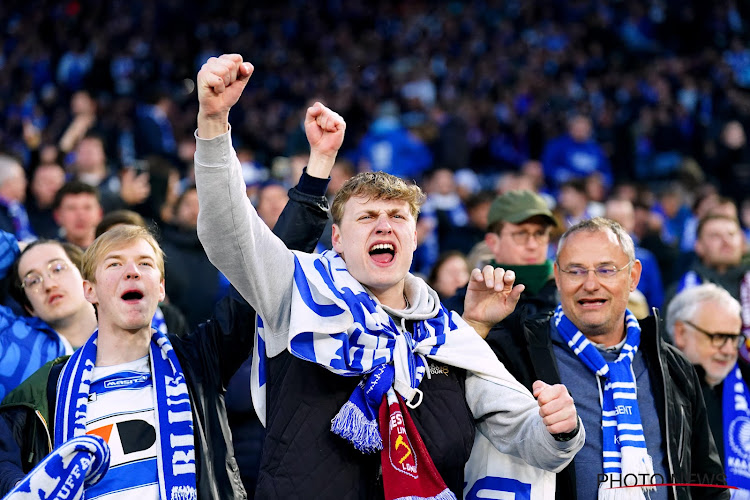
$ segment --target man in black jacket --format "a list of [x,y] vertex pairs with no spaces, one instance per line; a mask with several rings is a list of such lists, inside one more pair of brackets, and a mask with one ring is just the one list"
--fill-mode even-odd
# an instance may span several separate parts
[[[163,293],[163,263],[157,243],[140,228],[126,227],[114,229],[90,250],[85,268],[87,298],[98,306],[99,331],[94,353],[94,367],[82,425],[85,431],[108,436],[113,459],[109,471],[97,488],[106,488],[109,478],[136,478],[139,494],[164,494],[165,481],[175,485],[174,478],[164,480],[169,471],[157,470],[157,455],[176,451],[171,458],[191,470],[187,487],[195,488],[198,498],[242,498],[246,496],[234,458],[222,395],[231,376],[248,356],[253,344],[254,311],[234,292],[217,305],[214,317],[188,336],[167,338],[177,358],[175,379],[184,381],[171,388],[189,392],[190,412],[182,414],[192,418],[193,445],[183,450],[170,450],[160,435],[174,422],[159,417],[154,408],[162,404],[157,387],[159,378],[149,367],[158,365],[149,351],[154,343],[149,325],[144,322]],[[50,451],[52,443],[60,441],[59,434],[72,433],[62,416],[78,418],[78,411],[68,412],[64,393],[56,394],[58,379],[75,393],[78,385],[65,384],[66,370],[71,370],[63,358],[43,367],[5,400],[0,414],[3,420],[0,430],[0,492],[4,494]],[[327,220],[325,193],[327,171],[318,169],[319,165],[303,175],[298,188],[290,192],[291,203],[276,226],[277,234],[290,246],[311,251]],[[119,377],[117,366],[128,368],[128,373],[142,371],[148,383],[130,394],[141,392],[144,397],[132,396],[124,403],[108,394],[107,387],[118,387],[134,377]],[[152,485],[128,469],[136,461],[151,466]],[[99,385],[98,370],[104,369],[109,382],[117,378],[117,383]],[[108,415],[103,420],[97,417],[103,407]],[[116,408],[117,404],[128,404],[127,411]],[[140,409],[138,419],[131,416],[134,409]],[[166,344],[161,336],[159,346]],[[167,390],[167,398],[175,396]]]
[[712,283],[706,283],[681,291],[670,303],[666,319],[667,329],[674,343],[694,365],[700,377],[700,384],[706,404],[708,419],[719,454],[726,471],[728,484],[741,488],[750,495],[750,477],[744,461],[750,454],[750,447],[744,437],[748,431],[750,412],[748,408],[750,373],[750,365],[738,355],[738,346],[746,339],[742,333],[741,308],[739,302],[732,297],[728,291]]
[[[590,499],[605,492],[618,494],[629,489],[607,490],[623,479],[632,487],[636,471],[649,470],[637,484],[707,482],[725,485],[720,461],[709,429],[705,405],[699,388],[700,382],[690,363],[675,348],[663,342],[658,330],[658,319],[655,315],[638,323],[626,310],[628,295],[637,285],[641,270],[640,262],[635,260],[632,240],[618,223],[597,217],[571,227],[560,240],[554,272],[562,303],[555,313],[525,319],[521,331],[493,331],[486,339],[507,369],[527,387],[538,378],[550,384],[562,382],[569,388],[584,424],[591,432],[587,433],[586,444],[571,464],[558,474],[556,499]],[[729,498],[728,492],[720,488],[674,486],[649,491],[650,498]],[[625,455],[631,455],[634,449],[638,464],[652,463],[650,468],[631,470]],[[624,390],[612,392],[615,387],[626,387],[629,393]],[[637,445],[629,444],[628,438],[637,440]]]

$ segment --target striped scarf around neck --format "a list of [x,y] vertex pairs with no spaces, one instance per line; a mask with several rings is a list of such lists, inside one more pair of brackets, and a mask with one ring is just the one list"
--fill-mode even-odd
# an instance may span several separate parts
[[[178,359],[167,336],[161,332],[153,331],[149,350],[154,399],[155,420],[157,424],[157,457],[160,498],[174,500],[193,500],[197,499],[193,416],[187,385]],[[58,380],[54,432],[54,445],[58,447],[76,437],[85,435],[88,398],[96,359],[98,335],[97,329],[82,347],[75,352],[65,364]]]
[[571,321],[564,313],[560,304],[553,315],[554,323],[560,334],[574,353],[589,370],[597,376],[597,381],[600,387],[600,397],[602,409],[602,439],[603,471],[610,479],[600,483],[598,498],[602,500],[629,498],[645,498],[644,491],[654,490],[654,486],[645,486],[638,488],[611,488],[611,484],[622,484],[618,480],[633,473],[639,478],[646,477],[650,480],[654,475],[652,460],[647,451],[637,398],[637,387],[632,365],[634,356],[639,348],[641,331],[638,321],[629,310],[625,310],[626,339],[617,360],[607,363],[599,351]]

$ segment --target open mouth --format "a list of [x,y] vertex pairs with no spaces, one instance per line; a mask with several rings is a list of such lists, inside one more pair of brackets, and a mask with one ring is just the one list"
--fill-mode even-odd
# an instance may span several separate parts
[[60,300],[63,296],[60,294],[54,294],[48,298],[48,304],[52,304]]
[[579,305],[583,306],[585,308],[595,308],[603,305],[606,303],[606,299],[593,298],[586,298],[578,300]]
[[121,297],[122,300],[127,301],[137,301],[143,298],[143,293],[139,291],[135,290],[131,290],[124,293]]
[[374,261],[379,264],[387,264],[393,261],[395,254],[395,250],[393,245],[389,243],[380,243],[372,246],[369,251],[369,254]]

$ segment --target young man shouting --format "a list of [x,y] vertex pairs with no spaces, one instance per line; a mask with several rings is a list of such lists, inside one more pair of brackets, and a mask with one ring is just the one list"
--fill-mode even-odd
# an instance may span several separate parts
[[[585,439],[572,400],[564,386],[534,385],[536,399],[507,373],[475,330],[485,333],[513,309],[523,287],[513,288],[513,274],[489,267],[473,271],[463,319],[442,307],[436,292],[408,272],[416,245],[416,219],[423,196],[420,189],[386,173],[359,174],[345,183],[332,204],[334,250],[318,256],[292,252],[266,228],[246,198],[240,165],[230,143],[228,115],[248,81],[254,68],[237,54],[208,59],[198,75],[199,103],[196,161],[196,179],[201,207],[198,224],[199,236],[211,260],[258,311],[253,400],[267,431],[256,495],[261,498],[446,498],[462,497],[465,465],[474,445],[475,428],[500,451],[541,469],[556,470],[566,466]],[[345,123],[339,115],[318,103],[308,109],[305,125],[311,147],[309,165],[333,163],[344,138]]]

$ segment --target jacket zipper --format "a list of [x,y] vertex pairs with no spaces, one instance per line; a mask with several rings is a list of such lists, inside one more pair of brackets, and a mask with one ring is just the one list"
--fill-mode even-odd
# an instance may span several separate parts
[[48,454],[52,452],[53,449],[49,429],[46,421],[42,415],[39,410],[35,409],[34,411],[36,415],[41,422],[44,429],[47,440],[48,448]]

